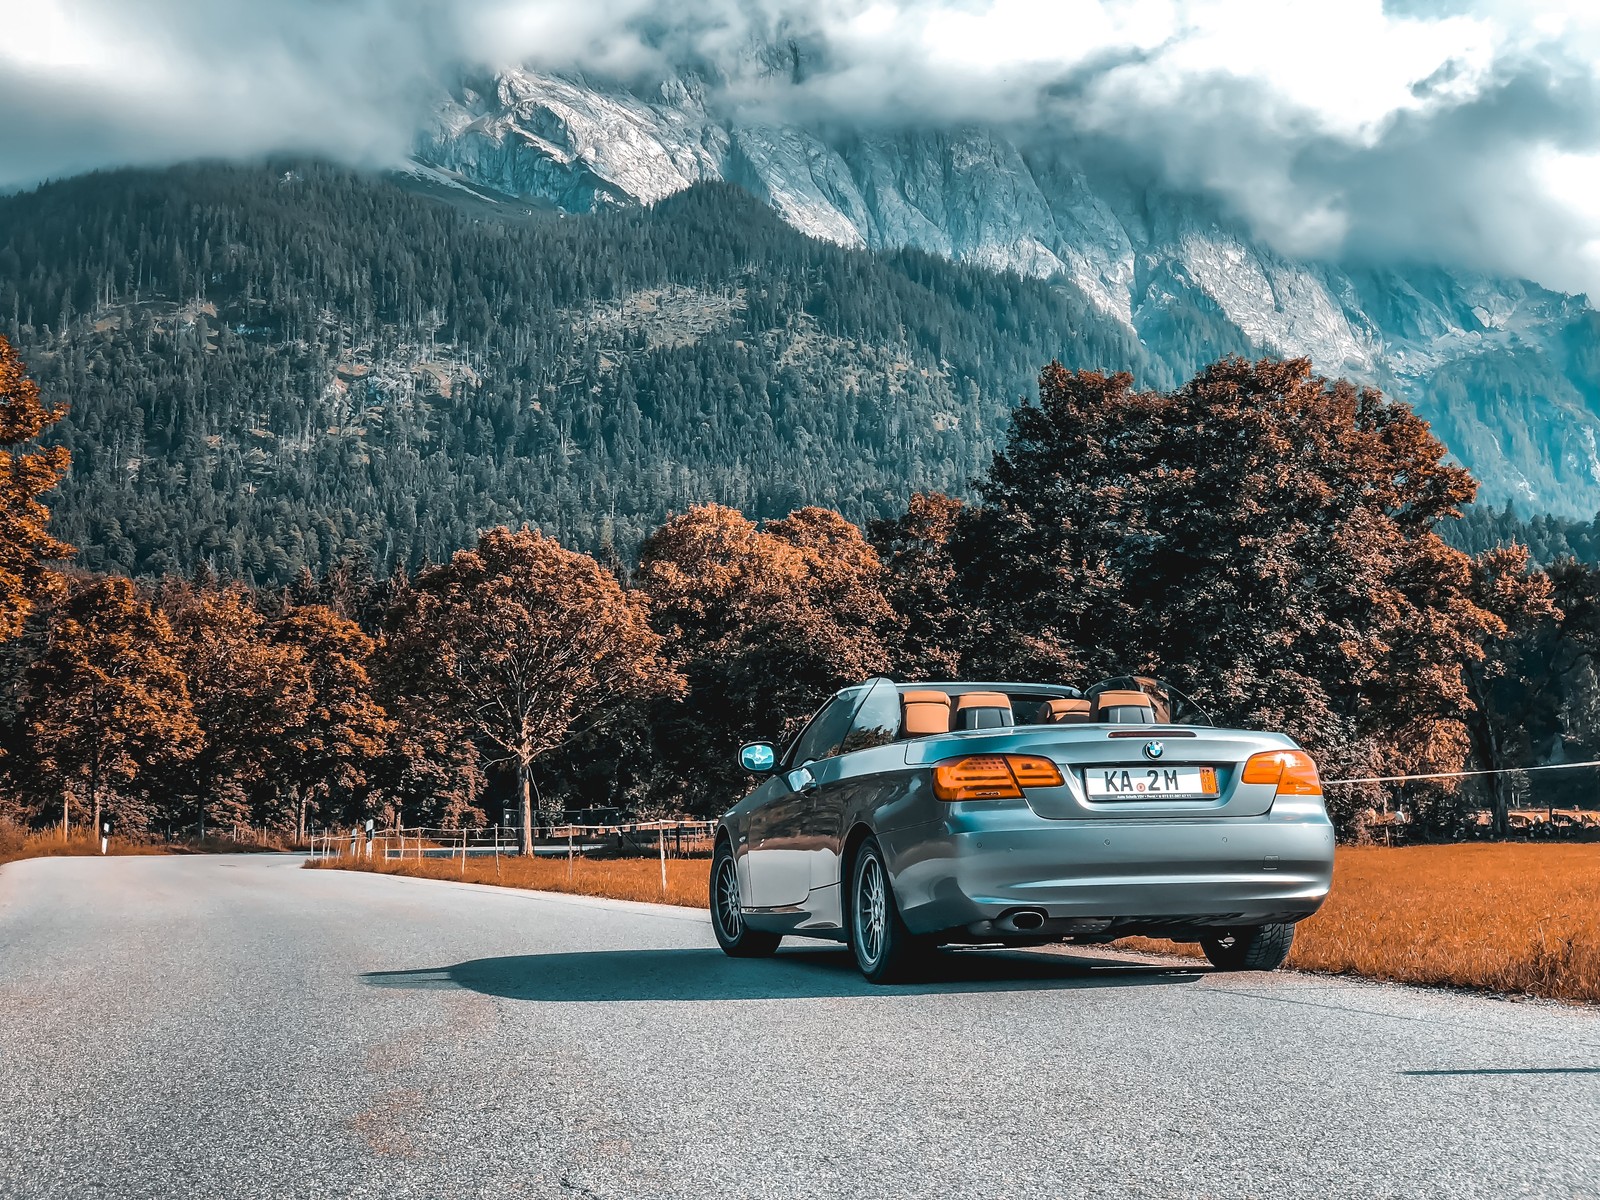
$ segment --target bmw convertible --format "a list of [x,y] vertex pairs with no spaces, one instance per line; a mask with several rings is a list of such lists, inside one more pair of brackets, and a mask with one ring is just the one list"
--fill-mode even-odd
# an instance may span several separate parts
[[711,917],[718,942],[729,956],[770,956],[787,935],[847,942],[863,974],[874,983],[905,978],[939,945],[1099,944],[1134,935],[1199,943],[1217,969],[1271,971],[1286,961],[1297,922],[1317,911],[1331,887],[1334,839],[1313,760],[1286,735],[1214,727],[1201,709],[1164,681],[1133,675],[1082,689],[1056,685],[1001,683],[897,683],[881,677],[842,690],[827,701],[786,749],[758,741],[739,750],[740,766],[763,779],[719,821],[711,870]]

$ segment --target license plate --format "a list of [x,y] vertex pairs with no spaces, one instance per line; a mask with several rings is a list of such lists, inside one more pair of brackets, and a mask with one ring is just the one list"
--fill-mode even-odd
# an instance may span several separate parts
[[1215,797],[1219,792],[1215,768],[1209,767],[1178,767],[1115,766],[1084,768],[1087,796],[1097,799],[1196,798]]

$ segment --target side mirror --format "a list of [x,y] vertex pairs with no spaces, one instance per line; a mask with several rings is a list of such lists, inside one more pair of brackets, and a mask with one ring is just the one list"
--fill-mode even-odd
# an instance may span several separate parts
[[739,765],[746,771],[757,774],[765,774],[773,770],[777,760],[776,749],[768,742],[752,742],[741,747],[738,756]]

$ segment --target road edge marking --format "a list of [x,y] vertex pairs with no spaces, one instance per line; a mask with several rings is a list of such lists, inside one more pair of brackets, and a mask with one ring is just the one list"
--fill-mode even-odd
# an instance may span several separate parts
[[584,907],[595,907],[709,925],[709,913],[699,908],[573,893],[539,890],[463,881],[437,879],[393,873],[333,868],[314,869],[349,876],[364,876],[403,880],[410,883],[441,885],[449,888],[464,889],[513,898],[525,898]]

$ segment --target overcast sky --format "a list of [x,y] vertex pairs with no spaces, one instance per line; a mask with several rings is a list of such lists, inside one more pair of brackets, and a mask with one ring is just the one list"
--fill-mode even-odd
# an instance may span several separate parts
[[[1600,5],[1572,0],[1404,0],[824,0],[272,0],[0,0],[0,188],[102,166],[305,150],[372,165],[398,160],[440,88],[463,68],[519,63],[639,80],[689,60],[717,64],[730,80],[721,100],[736,109],[878,123],[999,123],[1034,138],[1058,129],[1102,136],[1157,165],[1173,184],[1211,192],[1286,253],[1416,260],[1529,276],[1557,288],[1600,291]],[[811,72],[798,83],[750,76],[751,46],[795,36],[814,49]]]

